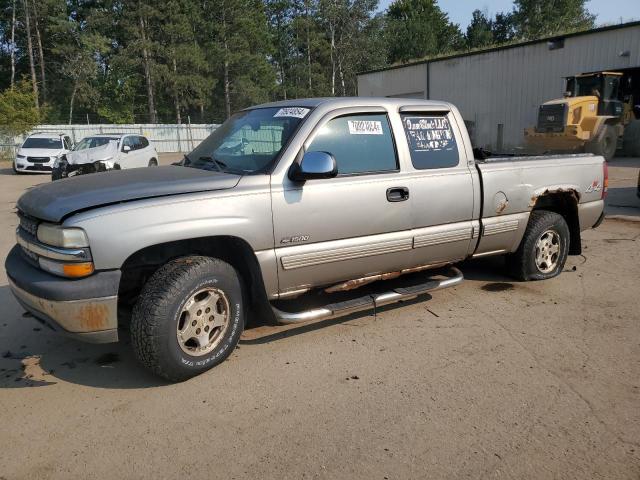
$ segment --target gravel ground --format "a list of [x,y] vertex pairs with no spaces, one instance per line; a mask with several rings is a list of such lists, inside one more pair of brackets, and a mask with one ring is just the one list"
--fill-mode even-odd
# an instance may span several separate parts
[[[318,324],[284,328],[259,327],[246,331],[239,347],[226,363],[199,377],[178,385],[163,384],[136,364],[127,341],[114,345],[86,345],[51,334],[24,313],[9,293],[3,269],[0,273],[0,395],[0,478],[174,478],[181,474],[194,478],[339,478],[386,479],[431,478],[640,479],[640,221],[640,201],[634,195],[640,159],[625,159],[612,162],[608,214],[624,219],[607,219],[599,229],[584,232],[584,255],[570,258],[562,276],[545,282],[517,283],[502,275],[500,258],[462,264],[467,282],[416,301]],[[0,258],[4,258],[14,242],[14,202],[25,189],[48,180],[46,176],[13,176],[7,167],[0,170]]]

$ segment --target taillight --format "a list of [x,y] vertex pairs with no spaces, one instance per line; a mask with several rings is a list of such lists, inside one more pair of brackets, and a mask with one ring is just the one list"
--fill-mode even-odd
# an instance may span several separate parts
[[606,161],[604,161],[603,164],[603,183],[602,194],[601,199],[605,199],[607,195],[608,191],[608,165]]

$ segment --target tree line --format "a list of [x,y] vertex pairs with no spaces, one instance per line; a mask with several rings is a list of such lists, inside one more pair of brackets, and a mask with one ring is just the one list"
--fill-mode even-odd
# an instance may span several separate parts
[[378,0],[0,0],[0,128],[28,112],[44,122],[55,123],[101,122],[118,123],[149,122],[220,122],[239,109],[265,101],[315,96],[356,95],[358,72],[416,59],[542,37],[556,33],[593,27],[596,18],[585,8],[585,0],[515,0],[511,11],[490,16],[477,9],[466,31],[451,21],[435,0],[395,0],[384,12],[379,11]]

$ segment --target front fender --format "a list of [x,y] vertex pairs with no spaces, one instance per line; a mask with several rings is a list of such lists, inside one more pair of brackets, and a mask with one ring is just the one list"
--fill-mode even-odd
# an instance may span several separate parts
[[269,189],[265,189],[247,194],[236,189],[231,192],[208,192],[142,200],[104,207],[74,215],[64,222],[65,226],[76,226],[84,229],[87,234],[96,270],[120,268],[126,259],[134,253],[147,247],[163,243],[212,236],[231,236],[240,238],[247,242],[255,252],[274,248],[270,196]]

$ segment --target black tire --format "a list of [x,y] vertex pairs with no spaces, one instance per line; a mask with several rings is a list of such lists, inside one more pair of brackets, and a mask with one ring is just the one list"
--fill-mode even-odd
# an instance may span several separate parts
[[58,167],[59,168],[54,168],[52,171],[52,181],[54,181],[62,179],[62,169]]
[[[218,259],[200,256],[188,256],[171,261],[155,272],[145,285],[133,310],[130,329],[133,349],[136,356],[141,363],[156,374],[171,381],[183,381],[206,371],[224,361],[235,349],[245,325],[245,320],[242,283],[236,270],[230,265]],[[199,290],[213,288],[224,293],[228,304],[228,318],[226,329],[220,330],[220,340],[212,350],[200,356],[187,354],[179,343],[177,333],[181,318],[184,323],[183,307]]]
[[[517,251],[507,257],[507,266],[510,274],[517,279],[522,281],[543,280],[557,276],[562,272],[568,255],[570,238],[570,231],[564,218],[557,213],[543,210],[536,210],[531,213],[525,233]],[[540,268],[535,260],[539,241],[546,232],[554,232],[559,237],[557,244],[559,248],[555,262],[549,265],[554,267],[548,271]]]
[[634,120],[627,125],[624,130],[623,139],[623,152],[625,156],[634,157],[640,157],[640,120]]
[[607,162],[613,159],[615,155],[617,147],[617,139],[616,130],[610,125],[603,125],[593,140],[586,144],[585,151],[597,155],[603,156]]
[[20,175],[23,173],[17,170],[15,162],[12,163],[12,168],[15,175]]
[[154,167],[158,166],[158,163],[156,159],[154,158],[150,159],[150,160],[148,164],[148,167]]

